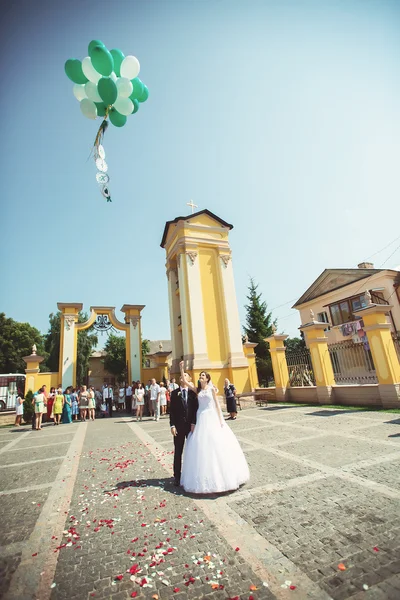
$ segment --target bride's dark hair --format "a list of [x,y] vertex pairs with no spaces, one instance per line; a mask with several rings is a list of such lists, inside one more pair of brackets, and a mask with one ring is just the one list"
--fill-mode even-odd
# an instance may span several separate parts
[[202,388],[201,386],[200,379],[201,374],[205,374],[207,381],[207,383],[209,383],[211,379],[211,375],[208,372],[202,371],[199,374],[199,378],[198,382],[197,393],[199,393]]

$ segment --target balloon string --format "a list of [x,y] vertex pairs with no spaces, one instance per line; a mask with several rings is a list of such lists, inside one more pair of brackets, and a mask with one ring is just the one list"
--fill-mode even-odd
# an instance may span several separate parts
[[111,107],[109,105],[106,109],[105,115],[97,133],[94,143],[94,147],[98,148],[102,138],[103,137],[108,126],[107,118],[108,118],[109,111]]

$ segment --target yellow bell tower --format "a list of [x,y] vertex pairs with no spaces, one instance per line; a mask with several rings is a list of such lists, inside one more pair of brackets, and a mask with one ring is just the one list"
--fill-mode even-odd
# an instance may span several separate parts
[[254,356],[246,357],[243,347],[229,242],[229,231],[234,227],[206,209],[185,217],[179,217],[166,223],[161,245],[166,251],[166,261],[172,345],[172,374],[179,375],[179,360],[185,360],[187,370],[196,382],[202,369],[210,372],[213,382],[222,391],[226,376],[236,387],[238,392],[249,391],[258,384],[254,379],[249,363],[254,361]]

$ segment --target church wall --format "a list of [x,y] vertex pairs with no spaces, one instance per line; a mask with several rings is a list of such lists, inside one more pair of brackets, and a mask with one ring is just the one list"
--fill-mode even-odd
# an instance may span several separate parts
[[226,363],[228,351],[225,337],[224,326],[224,315],[221,301],[223,297],[221,286],[218,276],[218,255],[216,249],[201,248],[199,255],[201,273],[203,302],[207,344],[208,357],[211,362]]

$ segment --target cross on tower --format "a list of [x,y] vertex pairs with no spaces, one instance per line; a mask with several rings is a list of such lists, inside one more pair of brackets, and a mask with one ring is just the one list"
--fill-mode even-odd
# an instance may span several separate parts
[[198,208],[198,205],[194,204],[192,199],[189,203],[186,203],[187,205],[191,207],[192,211],[192,215],[194,212],[194,208]]

